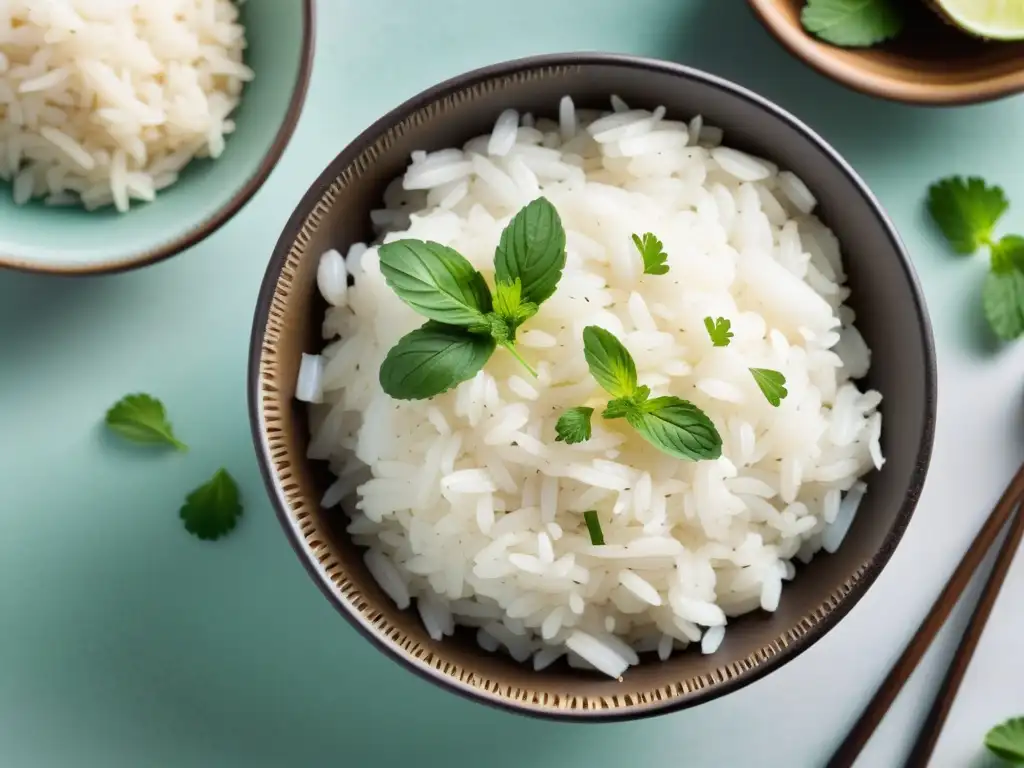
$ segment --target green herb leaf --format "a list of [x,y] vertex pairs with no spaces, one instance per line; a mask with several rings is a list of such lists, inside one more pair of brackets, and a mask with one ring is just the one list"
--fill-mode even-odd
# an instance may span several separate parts
[[617,398],[610,401],[603,412],[602,417],[606,419],[612,419],[623,418],[631,410],[637,408],[636,404],[630,399]]
[[495,256],[495,274],[497,283],[512,283],[517,277],[521,282],[521,300],[539,305],[553,294],[560,279],[566,262],[566,235],[556,208],[545,198],[541,197],[528,204],[514,216],[502,234]]
[[773,407],[779,407],[782,400],[789,394],[785,386],[786,380],[783,374],[772,369],[750,368],[750,372],[767,400]]
[[494,299],[494,313],[506,321],[514,339],[516,328],[538,312],[538,307],[537,303],[522,301],[522,286],[521,279],[517,277],[513,282],[497,283]]
[[983,179],[975,177],[965,179],[955,176],[942,179],[931,185],[927,203],[930,214],[956,252],[970,254],[983,244],[990,243],[994,227],[1009,205],[1002,189],[997,186],[987,186]]
[[204,540],[211,540],[219,538],[233,529],[243,511],[239,498],[239,489],[230,474],[223,468],[218,470],[208,482],[198,487],[187,496],[185,503],[180,510],[180,516],[187,531]]
[[991,246],[991,269],[995,272],[1004,273],[1014,269],[1024,272],[1024,237],[1016,235],[1006,235]]
[[1015,339],[1024,334],[1024,274],[1020,269],[1014,268],[1003,272],[991,271],[986,277],[983,289],[983,304],[985,315],[991,328],[999,338],[1007,341]]
[[667,255],[664,251],[662,242],[652,233],[648,232],[641,237],[634,233],[631,238],[643,261],[643,274],[664,275],[670,270],[666,263]]
[[637,389],[637,374],[634,361],[629,352],[613,334],[597,326],[588,326],[583,330],[584,353],[591,373],[600,386],[615,398],[632,398]]
[[731,331],[731,321],[723,317],[719,317],[716,321],[709,316],[704,318],[704,324],[714,347],[723,347],[728,346],[734,335]]
[[591,420],[594,408],[581,406],[566,410],[559,418],[556,424],[556,442],[563,441],[569,444],[584,442],[590,439],[592,433]]
[[984,743],[989,750],[1003,760],[1015,765],[1024,764],[1024,717],[1016,717],[994,727],[986,734]]
[[108,428],[125,438],[136,443],[152,445],[168,445],[184,452],[188,447],[176,438],[161,401],[147,394],[134,394],[126,396],[113,405],[106,413],[105,422]]
[[380,268],[388,284],[400,299],[421,315],[444,324],[460,326],[479,326],[493,307],[490,291],[482,275],[461,255],[452,249],[434,242],[405,239],[383,245],[379,247]]
[[584,518],[590,537],[592,545],[597,546],[605,545],[605,541],[599,518],[596,510],[589,510],[584,512]]
[[440,394],[473,377],[483,366],[494,351],[496,344],[494,338],[470,333],[465,329],[431,322],[403,337],[389,352],[381,366],[379,376],[382,389],[393,398],[409,400],[424,399]]
[[801,22],[806,31],[827,42],[844,47],[868,47],[895,37],[903,28],[904,18],[893,0],[809,0],[801,13]]
[[671,396],[662,396],[647,401],[640,406],[628,409],[625,416],[630,425],[647,441],[665,453],[684,460],[718,459],[721,455],[722,439],[714,425],[702,410],[690,402]]

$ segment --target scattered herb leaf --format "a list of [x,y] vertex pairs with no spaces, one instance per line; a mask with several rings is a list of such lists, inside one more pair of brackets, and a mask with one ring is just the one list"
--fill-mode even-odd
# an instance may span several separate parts
[[243,511],[239,496],[239,490],[231,475],[221,467],[211,479],[191,492],[180,510],[180,516],[187,531],[201,539],[212,540],[219,538],[232,530]]
[[407,400],[426,399],[442,393],[471,378],[481,369],[495,349],[496,341],[491,337],[470,333],[463,329],[431,321],[403,337],[388,353],[380,369],[379,378],[382,389],[393,398]]
[[984,743],[989,750],[1003,760],[1015,765],[1024,764],[1024,717],[1014,717],[994,727],[986,734]]
[[187,446],[175,437],[171,424],[167,418],[165,408],[161,401],[151,395],[139,393],[126,396],[110,407],[105,416],[105,423],[112,431],[133,442],[151,445],[167,445],[182,451],[187,450]]
[[902,30],[904,23],[903,15],[892,0],[809,0],[801,12],[801,22],[806,31],[826,42],[843,47],[868,47],[893,38]]
[[592,432],[591,420],[594,409],[590,407],[580,406],[566,410],[559,418],[556,424],[556,442],[563,441],[569,444],[584,442],[590,439]]
[[596,510],[588,510],[584,512],[584,518],[590,537],[592,545],[597,546],[605,545],[605,541],[599,518]]
[[1002,188],[995,186],[988,186],[982,178],[953,176],[939,180],[929,187],[928,200],[929,212],[955,251],[964,254],[974,253],[981,245],[990,244],[994,227],[1009,205]]
[[539,305],[553,294],[562,275],[566,260],[566,235],[556,208],[545,198],[541,197],[532,201],[515,215],[502,233],[495,257],[495,275],[497,283],[511,283],[517,278],[521,281],[521,296],[524,301]]
[[461,254],[450,248],[437,243],[406,239],[382,245],[379,249],[380,267],[387,283],[401,300],[426,318],[450,325],[469,327],[484,323],[484,316],[492,310],[491,293],[482,275]]
[[1001,339],[1009,341],[1018,338],[1024,331],[1024,274],[1016,267],[1002,272],[990,271],[986,277],[983,288],[983,307],[986,318],[994,333]]
[[714,347],[723,347],[728,346],[734,335],[731,331],[731,321],[723,317],[719,317],[715,320],[709,316],[704,318],[704,324]]
[[632,427],[647,441],[662,451],[677,458],[694,461],[720,458],[722,448],[722,439],[714,425],[702,410],[690,402],[671,396],[662,396],[647,401],[626,411],[625,417]]
[[663,244],[653,233],[647,232],[642,237],[634,233],[631,238],[642,258],[644,267],[642,273],[653,275],[664,275],[670,270],[666,263],[668,257],[663,248]]
[[1013,270],[1024,271],[1024,237],[1016,235],[1006,235],[992,245],[991,250],[990,264],[992,272],[1003,273]]
[[782,400],[789,394],[785,386],[786,380],[783,374],[772,369],[756,368],[749,368],[750,372],[767,400],[773,407],[779,407]]
[[591,373],[600,386],[615,398],[631,398],[637,390],[638,384],[635,363],[629,352],[613,334],[597,326],[587,326],[583,332],[584,354]]

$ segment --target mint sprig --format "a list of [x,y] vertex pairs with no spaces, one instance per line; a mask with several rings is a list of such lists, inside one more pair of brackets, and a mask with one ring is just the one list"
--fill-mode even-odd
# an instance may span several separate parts
[[519,353],[515,345],[517,329],[537,313],[540,304],[553,294],[565,268],[565,232],[555,207],[543,197],[532,201],[514,216],[502,234],[495,256],[496,287],[493,296],[481,273],[455,249],[435,243],[405,238],[379,247],[380,267],[387,283],[401,300],[430,321],[404,337],[389,351],[378,376],[383,390],[393,398],[408,400],[431,398],[476,375],[499,345],[505,348],[535,377],[536,372]]
[[[635,362],[627,349],[613,334],[597,326],[588,326],[583,330],[584,352],[591,374],[602,388],[612,396],[601,416],[609,420],[623,418],[642,437],[658,449],[674,457],[693,461],[721,457],[722,439],[715,426],[703,411],[694,404],[676,397],[666,396],[650,399],[650,388],[638,384]],[[589,439],[589,421],[593,408],[574,408],[563,413],[556,427],[560,439],[570,443]],[[586,431],[569,429],[582,418],[581,411],[586,411]]]

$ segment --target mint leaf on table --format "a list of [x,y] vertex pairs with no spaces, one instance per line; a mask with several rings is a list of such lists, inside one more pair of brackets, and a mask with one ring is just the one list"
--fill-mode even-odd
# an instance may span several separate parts
[[592,432],[591,420],[594,408],[581,406],[568,409],[560,416],[556,424],[556,442],[563,441],[569,444],[584,442],[590,439]]
[[450,325],[466,327],[480,325],[492,308],[491,293],[482,275],[461,254],[450,248],[437,243],[406,239],[385,244],[379,247],[380,268],[388,285],[407,305],[426,318]]
[[566,235],[557,210],[546,198],[541,197],[532,201],[515,215],[502,233],[495,255],[495,278],[497,283],[510,283],[519,278],[521,285],[521,300],[538,306],[553,294],[560,279],[566,262]]
[[595,546],[601,546],[605,544],[605,541],[599,518],[596,510],[588,510],[583,513],[586,526],[591,540],[591,544]]
[[403,337],[388,353],[380,368],[379,379],[382,389],[392,398],[409,400],[426,399],[447,391],[458,384],[473,377],[481,369],[495,349],[496,343],[492,337],[467,332],[463,329],[431,321]]
[[235,526],[243,511],[238,487],[229,473],[223,468],[217,471],[210,480],[192,491],[187,497],[179,513],[187,531],[203,540],[214,540],[230,532]]
[[704,412],[694,404],[673,396],[663,396],[651,399],[634,408],[628,410],[625,416],[629,424],[647,441],[665,453],[686,460],[718,459],[721,455],[722,439],[714,425]]
[[893,38],[902,30],[904,23],[903,15],[893,0],[809,0],[801,12],[801,22],[806,31],[826,42],[843,47],[868,47]]
[[993,229],[1009,205],[1002,188],[995,186],[988,186],[983,179],[976,177],[963,178],[958,176],[943,178],[930,186],[928,194],[928,211],[954,250],[961,254],[973,254],[981,245],[991,243]]
[[106,413],[105,420],[107,427],[124,438],[137,443],[151,445],[166,445],[182,451],[187,450],[187,446],[176,438],[162,402],[151,395],[140,393],[125,396],[111,407]]
[[767,400],[773,407],[779,407],[783,398],[787,397],[788,392],[785,387],[786,379],[782,373],[771,369],[757,368],[749,368],[750,372]]
[[734,335],[731,331],[731,321],[722,317],[718,317],[717,320],[709,316],[704,318],[704,324],[714,347],[723,347],[728,346]]
[[663,275],[669,271],[667,264],[667,255],[663,248],[663,244],[653,233],[647,232],[642,237],[636,234],[632,234],[632,241],[642,257],[644,274]]
[[994,727],[986,734],[984,744],[989,750],[1003,760],[1015,765],[1024,765],[1024,717],[1014,717],[1003,723]]
[[1002,272],[990,271],[985,280],[983,288],[983,307],[986,318],[993,331],[999,338],[1007,341],[1015,339],[1024,333],[1024,274],[1016,267]]
[[638,387],[637,374],[634,360],[629,352],[613,334],[597,326],[588,326],[583,330],[584,352],[591,374],[600,386],[615,398],[631,398]]

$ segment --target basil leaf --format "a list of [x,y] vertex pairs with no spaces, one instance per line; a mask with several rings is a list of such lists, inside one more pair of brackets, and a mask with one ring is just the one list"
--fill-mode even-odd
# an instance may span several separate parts
[[672,396],[664,396],[649,400],[637,408],[628,410],[625,415],[628,422],[644,439],[665,453],[684,460],[718,459],[722,452],[722,439],[714,425],[704,412],[692,403]]
[[637,373],[633,359],[628,351],[615,336],[606,330],[597,326],[588,326],[583,330],[584,353],[591,373],[600,386],[615,398],[632,398],[637,389]]
[[503,232],[495,256],[495,275],[497,283],[510,283],[518,278],[521,282],[521,300],[539,305],[553,294],[560,279],[566,262],[566,235],[557,211],[547,199],[540,197],[528,204],[515,215]]
[[433,320],[450,325],[473,326],[483,323],[482,317],[491,311],[492,301],[489,289],[482,275],[461,255],[452,249],[434,242],[405,239],[383,245],[379,247],[380,268],[388,284],[400,299],[421,315]]
[[1001,339],[1009,341],[1018,338],[1024,331],[1024,273],[1014,267],[1004,272],[989,272],[986,277],[983,289],[983,301],[984,311],[989,324],[996,335]]
[[495,349],[495,340],[491,337],[469,333],[466,329],[429,322],[420,328],[404,336],[388,353],[380,368],[379,379],[383,390],[394,399],[414,400],[429,398],[442,393],[471,378],[482,368]]

